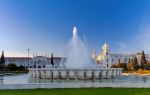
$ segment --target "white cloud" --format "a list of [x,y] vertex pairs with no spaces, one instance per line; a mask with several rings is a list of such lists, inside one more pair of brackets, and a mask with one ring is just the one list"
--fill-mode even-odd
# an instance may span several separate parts
[[5,57],[27,57],[27,54],[17,52],[5,51],[4,54],[5,52]]
[[150,25],[145,25],[147,26],[142,28],[144,29],[141,29],[140,33],[138,34],[135,40],[136,40],[139,45],[139,47],[145,51],[150,53]]
[[132,53],[141,52],[143,49],[146,53],[150,53],[150,24],[142,24],[139,29],[139,31],[135,32],[135,34],[125,42],[117,42],[116,45],[118,49],[118,52],[123,53]]

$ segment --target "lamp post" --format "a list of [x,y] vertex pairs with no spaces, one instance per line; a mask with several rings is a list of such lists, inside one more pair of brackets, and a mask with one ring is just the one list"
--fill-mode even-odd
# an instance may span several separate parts
[[30,49],[29,48],[27,49],[28,53],[28,69],[29,67],[29,55]]

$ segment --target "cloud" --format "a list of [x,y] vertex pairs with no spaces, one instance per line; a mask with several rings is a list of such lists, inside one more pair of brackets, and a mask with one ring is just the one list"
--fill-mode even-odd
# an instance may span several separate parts
[[27,57],[29,55],[22,53],[9,51],[5,51],[5,57]]
[[150,53],[150,25],[147,25],[141,29],[139,34],[137,36],[135,40],[136,40],[139,45],[139,47],[145,51]]
[[117,42],[116,44],[119,48],[120,49],[116,50],[116,53],[123,53],[128,52],[127,49],[127,44],[126,44],[122,42]]
[[119,53],[134,53],[141,52],[143,49],[146,53],[150,53],[150,24],[142,24],[141,26],[140,24],[139,30],[135,32],[135,33],[132,37],[127,40],[123,42],[117,42],[115,45],[119,48],[117,48]]

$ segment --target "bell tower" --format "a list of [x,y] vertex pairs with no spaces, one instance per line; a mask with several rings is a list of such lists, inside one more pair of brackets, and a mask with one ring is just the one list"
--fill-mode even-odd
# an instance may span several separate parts
[[106,42],[105,43],[102,47],[102,54],[104,55],[108,55],[110,53],[109,46]]

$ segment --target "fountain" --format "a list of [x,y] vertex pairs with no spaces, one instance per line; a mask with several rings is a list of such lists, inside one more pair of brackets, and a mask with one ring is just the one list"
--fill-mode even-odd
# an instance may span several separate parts
[[57,68],[54,66],[47,66],[50,68],[29,68],[29,74],[30,76],[35,78],[50,79],[54,80],[55,79],[76,79],[80,80],[87,79],[95,79],[110,78],[121,77],[122,71],[122,69],[120,68],[99,68],[96,63],[94,64],[90,64],[90,59],[89,54],[87,48],[81,39],[78,37],[77,32],[78,32],[76,27],[74,27],[73,30],[73,36],[67,47],[67,50],[65,54],[65,60],[67,61],[64,61],[65,63],[66,64],[62,63]]
[[67,60],[66,65],[67,68],[83,68],[88,67],[86,66],[90,63],[89,62],[90,57],[88,56],[89,54],[87,48],[86,46],[85,48],[85,45],[82,40],[78,37],[77,32],[78,32],[76,27],[74,27],[73,30],[73,36],[71,40],[68,45],[66,55],[65,55]]

